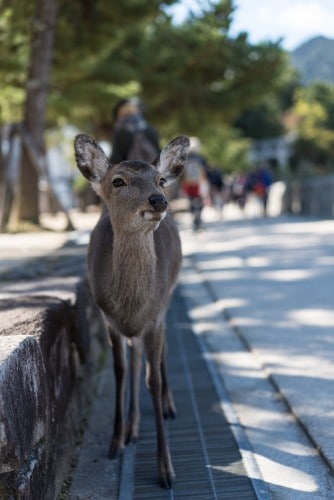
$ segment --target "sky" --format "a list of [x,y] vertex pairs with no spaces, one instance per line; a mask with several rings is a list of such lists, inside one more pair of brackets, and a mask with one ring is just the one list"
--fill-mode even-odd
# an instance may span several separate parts
[[[250,43],[258,43],[265,40],[276,41],[282,37],[282,47],[287,50],[292,50],[307,40],[315,36],[321,35],[334,39],[334,0],[234,0],[235,10],[230,30],[230,35],[234,36],[241,31],[248,31]],[[181,0],[179,6],[173,8],[176,17],[182,18],[190,8],[195,10],[209,2],[205,0]]]

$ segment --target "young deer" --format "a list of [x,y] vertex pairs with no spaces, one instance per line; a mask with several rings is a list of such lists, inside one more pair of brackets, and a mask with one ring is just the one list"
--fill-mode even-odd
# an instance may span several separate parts
[[[78,167],[105,203],[100,219],[92,233],[88,253],[88,264],[91,287],[94,299],[102,311],[113,348],[116,392],[114,431],[110,446],[109,457],[114,458],[123,450],[124,444],[136,440],[139,428],[139,387],[143,344],[145,349],[147,366],[146,380],[152,396],[157,432],[157,460],[161,487],[170,488],[175,477],[164,430],[163,417],[175,417],[175,408],[171,392],[168,387],[165,357],[164,321],[166,313],[181,263],[181,247],[177,228],[167,210],[168,204],[163,190],[180,175],[185,165],[189,141],[185,136],[177,137],[165,147],[153,165],[140,161],[124,161],[112,166],[97,142],[83,133],[75,138],[75,154]],[[130,346],[130,384],[131,390],[129,414],[126,427],[124,420],[124,396],[126,369],[126,340]]]

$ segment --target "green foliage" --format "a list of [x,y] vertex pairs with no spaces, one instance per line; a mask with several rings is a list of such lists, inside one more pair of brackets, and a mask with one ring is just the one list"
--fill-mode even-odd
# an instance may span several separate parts
[[32,17],[32,9],[33,5],[31,1],[17,0],[15,4],[19,14],[18,16],[12,2],[5,2],[0,8],[0,51],[1,55],[0,76],[1,85],[0,94],[0,124],[3,123],[21,121],[22,117],[22,107],[25,96],[25,91],[24,87],[25,83],[28,61],[30,36],[28,20]]
[[254,139],[263,139],[277,137],[281,136],[285,131],[280,119],[280,108],[279,110],[277,99],[271,98],[264,98],[257,106],[244,112],[235,123],[236,127],[241,129],[246,137]]
[[[225,14],[206,16],[200,19],[192,18],[181,26],[174,26],[168,19],[164,19],[151,30],[138,49],[138,59],[141,63],[143,96],[152,96],[151,109],[157,120],[164,122],[176,116],[181,127],[195,134],[205,121],[229,123],[241,110],[258,101],[260,95],[266,94],[271,87],[282,63],[280,50],[275,46],[270,45],[254,47],[248,44],[245,35],[232,40],[228,36],[229,16]],[[159,47],[159,57],[152,55],[152,47]],[[144,71],[148,61],[150,61],[149,70]],[[225,5],[231,2],[220,2]]]
[[54,119],[60,116],[82,127],[100,130],[101,125],[110,125],[111,111],[117,99],[137,93],[144,99],[150,117],[163,132],[172,125],[193,134],[198,133],[204,122],[227,123],[243,109],[253,103],[270,90],[282,67],[282,51],[274,44],[251,46],[244,34],[232,40],[228,35],[233,9],[232,1],[224,0],[210,6],[208,10],[197,16],[192,15],[182,25],[175,25],[168,16],[161,11],[161,2],[128,1],[110,9],[110,3],[105,0],[86,4],[66,2],[59,9],[61,14],[56,44],[53,78],[53,89],[50,100],[50,116]]
[[295,144],[297,158],[313,162],[316,167],[321,170],[332,170],[334,166],[334,86],[329,84],[321,83],[312,85],[303,89],[299,89],[296,93],[295,102],[293,112],[297,119],[297,123],[298,137]]
[[237,130],[229,126],[223,125],[217,128],[214,124],[209,123],[202,129],[200,138],[202,145],[202,152],[209,164],[221,170],[225,173],[229,173],[237,171],[244,171],[248,169],[248,156],[249,140],[241,137]]
[[[269,43],[257,45],[250,44],[245,33],[233,38],[229,34],[234,8],[233,0],[208,1],[208,7],[199,14],[190,16],[182,24],[176,25],[163,10],[164,6],[174,4],[175,0],[160,1],[128,0],[116,4],[107,0],[58,0],[58,13],[48,105],[48,123],[52,126],[62,126],[68,122],[99,137],[110,137],[112,110],[117,100],[135,94],[142,97],[150,119],[167,139],[181,132],[202,137],[212,162],[234,163],[233,157],[242,163],[244,143],[228,128],[241,112],[254,106],[264,97],[270,94],[286,63],[284,53],[278,44]],[[21,119],[22,107],[29,52],[31,21],[35,0],[13,0],[1,11],[0,38],[4,61],[0,70],[0,75],[6,83],[0,90],[0,103],[3,122]],[[225,156],[231,155],[231,160],[225,161],[222,155],[222,142]],[[221,139],[227,135],[229,140]]]
[[138,43],[147,24],[151,23],[160,12],[160,1],[146,2],[142,0],[128,0],[113,6],[106,0],[67,2],[67,0],[60,0],[58,26],[55,43],[55,53],[52,76],[52,88],[49,105],[49,116],[54,122],[62,118],[88,130],[96,128],[111,119],[113,106],[117,100],[140,92],[141,85],[135,65],[133,47]]
[[262,96],[256,105],[242,112],[235,122],[235,126],[242,131],[243,136],[258,140],[279,137],[285,133],[285,128],[282,119],[282,115],[291,108],[293,104],[295,91],[300,87],[299,77],[295,70],[288,65],[288,61],[285,56],[285,63],[282,67],[282,71],[275,80],[271,89],[266,95]]

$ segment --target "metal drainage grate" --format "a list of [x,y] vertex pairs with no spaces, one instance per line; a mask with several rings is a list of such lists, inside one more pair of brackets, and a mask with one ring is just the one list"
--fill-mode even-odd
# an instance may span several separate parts
[[[172,499],[182,500],[187,498],[203,500],[222,499],[239,499],[245,500],[258,498],[244,467],[239,450],[231,430],[223,413],[217,393],[196,338],[191,329],[184,302],[178,290],[176,290],[167,320],[168,357],[169,379],[178,411],[176,419],[166,422],[172,460],[176,475],[176,481],[173,490],[162,490],[158,484],[157,479],[155,426],[151,399],[143,381],[141,391],[141,425],[139,439],[136,446],[126,452],[124,459],[121,477],[120,500]],[[132,466],[134,460],[134,472]]]

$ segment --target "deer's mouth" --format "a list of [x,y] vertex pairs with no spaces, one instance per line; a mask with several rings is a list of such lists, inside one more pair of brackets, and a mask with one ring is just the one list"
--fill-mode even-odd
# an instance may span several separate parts
[[142,212],[143,216],[143,218],[147,221],[160,221],[164,219],[166,215],[167,211],[162,211],[162,212],[147,210]]

